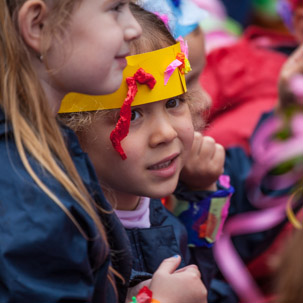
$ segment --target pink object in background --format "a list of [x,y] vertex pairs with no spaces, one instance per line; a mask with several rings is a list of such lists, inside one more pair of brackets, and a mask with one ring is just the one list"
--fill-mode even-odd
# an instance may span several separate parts
[[215,16],[222,19],[226,18],[227,15],[226,10],[224,6],[220,1],[216,0],[192,0],[195,4],[201,8],[205,9],[206,11]]
[[293,93],[297,96],[298,100],[297,100],[299,104],[303,105],[303,75],[298,75],[300,74],[293,76],[290,83],[290,88]]

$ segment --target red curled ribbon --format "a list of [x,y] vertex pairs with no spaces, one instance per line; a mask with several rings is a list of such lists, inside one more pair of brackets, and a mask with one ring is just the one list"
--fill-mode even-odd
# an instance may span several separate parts
[[115,128],[110,135],[110,139],[115,150],[120,154],[122,159],[125,160],[127,157],[121,145],[121,141],[128,135],[131,118],[131,105],[134,100],[138,90],[136,81],[141,84],[146,84],[151,89],[153,89],[156,83],[156,81],[153,75],[147,73],[141,68],[136,71],[133,77],[126,78],[127,86],[128,84],[128,89],[127,96],[124,101],[120,111],[120,117],[117,123]]

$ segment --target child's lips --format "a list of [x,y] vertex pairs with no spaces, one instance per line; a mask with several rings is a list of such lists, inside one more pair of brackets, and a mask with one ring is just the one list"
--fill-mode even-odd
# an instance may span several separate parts
[[162,160],[154,164],[147,167],[148,170],[160,176],[165,177],[169,177],[175,174],[175,173],[177,169],[177,161],[176,161],[179,156],[179,154],[175,154]]
[[151,170],[156,170],[166,168],[172,163],[174,159],[166,161],[164,161],[160,163],[153,165],[149,167],[147,168]]
[[124,69],[127,65],[127,62],[126,57],[116,57],[116,59],[118,62],[120,67]]
[[123,68],[125,68],[127,66],[127,62],[126,57],[129,56],[129,53],[123,53],[125,54],[120,54],[115,57],[115,58],[119,63],[119,65]]

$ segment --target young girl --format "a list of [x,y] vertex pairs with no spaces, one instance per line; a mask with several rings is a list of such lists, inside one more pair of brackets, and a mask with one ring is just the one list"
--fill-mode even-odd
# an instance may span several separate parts
[[[132,282],[136,282],[153,274],[163,259],[173,254],[180,254],[182,258],[181,266],[188,264],[191,258],[187,245],[187,234],[183,226],[157,199],[172,193],[176,188],[180,174],[192,146],[194,131],[190,111],[191,104],[185,92],[184,72],[177,67],[169,76],[166,72],[177,62],[176,58],[185,58],[179,46],[170,34],[164,24],[157,16],[145,11],[137,6],[131,6],[135,16],[144,29],[142,37],[131,44],[132,53],[141,53],[128,58],[128,65],[123,76],[129,85],[130,79],[139,72],[142,79],[144,71],[150,74],[146,85],[138,84],[138,91],[134,98],[134,106],[127,108],[125,104],[132,95],[132,88],[127,88],[125,82],[117,93],[107,96],[70,95],[63,101],[60,112],[71,113],[64,116],[65,122],[75,129],[83,148],[93,161],[102,188],[107,198],[113,205],[131,240],[134,259],[133,268],[136,272]],[[211,275],[212,258],[210,248],[210,244],[204,235],[201,240],[205,246],[207,253],[199,253],[204,262],[202,273],[203,281],[209,283]],[[201,191],[196,186],[194,194],[191,190],[186,196],[202,199],[213,194]],[[128,132],[128,125],[125,130],[124,124],[127,118],[127,109],[130,121],[128,136],[121,137]],[[123,138],[121,143],[116,141],[116,135]],[[221,190],[225,194],[222,201],[230,194]],[[119,110],[115,109],[121,107],[119,121]],[[214,231],[218,224],[214,223]],[[183,190],[183,196],[187,194]],[[206,219],[201,217],[201,221]]]
[[[59,128],[55,116],[64,95],[71,91],[94,94],[111,93],[120,86],[129,48],[129,42],[139,36],[141,29],[130,12],[128,1],[110,1],[102,0],[82,1],[60,0],[44,1],[40,0],[8,1],[0,0],[0,105],[0,158],[1,164],[0,189],[0,292],[1,302],[117,302],[113,272],[128,283],[131,266],[131,258],[128,248],[129,244],[118,219],[113,214],[100,189],[93,169],[87,157],[81,150],[73,133],[66,129]],[[193,302],[205,298],[196,269],[190,268],[181,273],[174,273],[180,258],[171,258],[162,263],[151,284],[154,297],[165,302],[180,302],[188,299]],[[181,286],[183,279],[199,288],[177,293],[172,293],[172,287]],[[110,249],[115,251],[113,266],[119,273],[112,268]],[[124,301],[123,288],[119,286],[120,302]],[[97,203],[92,202],[92,193]]]
[[[281,229],[284,225],[283,223],[270,229],[268,228],[264,231],[249,235],[241,235],[232,239],[242,259],[249,264],[255,279],[261,281],[263,289],[267,290],[264,281],[269,281],[269,271],[266,263],[261,261],[266,259],[266,253],[265,249],[273,247],[272,242],[279,234]],[[227,154],[225,166],[226,172],[230,175],[232,184],[235,186],[235,194],[232,199],[229,214],[231,218],[234,214],[257,210],[253,203],[258,202],[258,198],[253,201],[248,197],[247,190],[246,179],[251,168],[251,161],[240,148],[236,148],[227,150]],[[230,266],[232,258],[226,256],[229,252],[226,248],[226,240],[231,232],[231,225],[226,225],[230,228],[225,230],[223,240],[219,242],[217,256],[220,251],[220,263],[225,264],[225,268],[229,269],[229,275],[225,278],[231,281],[237,280],[238,285],[245,285],[243,276],[239,279],[239,275],[235,275],[235,266]],[[229,287],[222,279],[222,274],[218,273],[219,280],[214,281],[210,292],[209,301],[214,302],[221,302],[225,301],[232,302],[237,302],[238,300],[234,294],[228,294]],[[232,230],[232,234],[238,234],[245,233],[245,229],[250,228],[257,228],[253,224],[247,223],[250,213],[246,218],[244,213],[243,222],[239,223],[237,229]],[[247,302],[250,295],[246,288],[243,287]],[[197,168],[201,166],[197,161],[193,168]],[[272,250],[267,250],[267,256],[271,256]],[[299,171],[300,168],[298,164],[295,168]],[[256,212],[256,216],[263,212]],[[272,198],[273,203],[277,198]],[[263,221],[268,224],[269,220]],[[225,294],[230,297],[224,298]],[[258,148],[261,145],[256,144]],[[255,256],[261,256],[259,259]],[[264,250],[265,254],[261,255]],[[255,303],[257,300],[252,299]],[[160,16],[162,12],[158,12]],[[190,47],[189,52],[192,52]],[[203,57],[202,52],[200,57]],[[226,135],[226,132],[221,133]],[[283,150],[280,154],[283,155]],[[242,298],[244,302],[246,300]]]

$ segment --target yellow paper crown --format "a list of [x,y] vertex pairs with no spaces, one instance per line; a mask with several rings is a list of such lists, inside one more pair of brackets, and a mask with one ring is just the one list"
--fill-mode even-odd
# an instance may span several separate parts
[[122,84],[116,92],[108,95],[97,96],[74,93],[67,94],[63,100],[60,108],[59,113],[66,113],[90,111],[109,109],[121,108],[127,94],[128,88],[125,80],[128,77],[133,77],[136,72],[139,68],[143,68],[148,73],[153,75],[156,80],[155,88],[151,89],[146,85],[142,85],[138,84],[138,91],[132,106],[154,102],[174,97],[182,94],[186,92],[186,85],[184,72],[177,68],[174,70],[166,85],[165,82],[165,72],[167,68],[176,58],[181,51],[180,42],[172,46],[151,52],[131,56],[127,57],[127,66],[124,70]]

